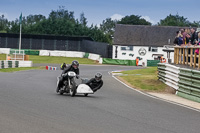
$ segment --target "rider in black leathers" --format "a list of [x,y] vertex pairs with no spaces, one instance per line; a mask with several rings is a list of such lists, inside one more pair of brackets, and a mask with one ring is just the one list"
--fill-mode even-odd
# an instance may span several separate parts
[[66,64],[67,63],[63,63],[62,65],[61,63],[61,70],[63,70],[67,67]]
[[79,65],[78,61],[74,60],[76,61],[72,61],[72,64],[70,65],[65,69],[63,71],[60,78],[59,77],[59,81],[56,92],[60,92],[59,91],[63,85],[64,78],[65,79],[67,79],[67,77],[63,77],[64,74],[70,71],[72,71],[76,73],[76,77],[78,80],[79,76],[79,67],[78,69]]
[[91,78],[86,84],[95,92],[100,89],[103,85],[102,74],[98,72],[97,74],[96,72],[95,78]]

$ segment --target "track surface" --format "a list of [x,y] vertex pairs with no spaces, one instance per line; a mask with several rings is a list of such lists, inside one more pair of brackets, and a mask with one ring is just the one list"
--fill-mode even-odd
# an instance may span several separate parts
[[199,112],[149,97],[141,94],[128,88],[113,78],[108,73],[109,71],[118,70],[124,70],[137,69],[137,67],[117,66],[94,66],[80,65],[81,77],[88,78],[94,77],[94,74],[98,71],[103,73],[104,84],[101,90],[97,91],[94,95],[89,95],[87,98],[82,95],[78,95],[74,97],[67,95],[62,96],[55,93],[56,85],[56,78],[62,71],[33,70],[10,73],[0,73],[0,133],[200,133],[200,116]]

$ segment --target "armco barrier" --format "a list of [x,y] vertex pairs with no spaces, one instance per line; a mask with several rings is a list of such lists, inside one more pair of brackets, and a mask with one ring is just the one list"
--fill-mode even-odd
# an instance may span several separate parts
[[10,68],[25,67],[32,67],[33,65],[32,66],[32,61],[23,61],[9,60],[1,60],[0,63],[0,69],[6,68]]
[[100,59],[100,55],[96,54],[93,54],[89,53],[88,58],[88,59],[95,60],[99,61]]
[[162,63],[158,63],[158,76],[159,80],[163,81],[164,83],[173,88],[176,90],[178,89],[178,85],[177,81],[179,80],[178,78],[179,68],[177,67],[175,67],[171,65]]
[[19,66],[17,65],[15,64],[19,64],[19,61],[10,60],[10,61],[5,60],[1,60],[0,63],[0,69],[7,68],[15,68]]
[[192,100],[200,102],[200,71],[188,69],[180,68],[179,79],[180,79],[179,82],[179,90],[177,94],[178,95]]
[[200,71],[189,69],[182,68],[178,67],[168,64],[163,63],[159,63],[158,66],[158,79],[170,86],[176,90],[176,94],[182,97],[195,101],[200,102]]
[[0,54],[9,54],[10,52],[10,48],[0,48]]

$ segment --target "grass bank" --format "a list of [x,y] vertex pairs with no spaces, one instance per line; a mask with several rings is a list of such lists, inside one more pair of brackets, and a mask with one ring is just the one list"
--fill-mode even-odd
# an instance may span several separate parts
[[37,69],[41,69],[42,70],[46,68],[44,67],[22,67],[18,68],[8,68],[0,69],[0,72],[10,72],[21,71],[28,70]]
[[123,71],[121,76],[117,77],[119,78],[128,84],[132,87],[140,90],[149,91],[163,92],[170,88],[166,85],[157,79],[157,67],[149,67],[145,69],[135,70]]
[[[75,60],[79,61],[80,64],[99,64],[96,61],[85,58],[81,58],[69,57],[64,57],[48,56],[41,56],[33,55],[29,55],[29,60],[32,61],[34,62],[32,63],[48,63],[57,64],[61,64],[65,62],[67,64],[71,64],[72,61]],[[18,68],[10,68],[0,69],[0,72],[9,72],[20,71],[24,70],[37,69],[45,69],[45,67],[27,67],[21,68],[22,67]],[[6,60],[6,54],[0,54],[0,60]]]
[[79,61],[80,64],[97,64],[97,62],[96,61],[85,58],[81,58],[69,57],[64,57],[48,56],[44,56],[30,55],[29,58],[30,61],[33,61],[33,63],[50,63],[57,64],[61,64],[65,62],[67,64],[71,64],[72,61],[75,60]]

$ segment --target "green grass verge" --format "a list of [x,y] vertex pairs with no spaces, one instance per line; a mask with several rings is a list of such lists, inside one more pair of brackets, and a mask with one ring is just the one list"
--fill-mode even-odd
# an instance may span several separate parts
[[[96,61],[85,58],[81,58],[69,57],[64,57],[48,56],[43,56],[33,55],[29,55],[29,60],[32,61],[34,62],[32,63],[48,63],[57,64],[61,64],[65,62],[67,64],[71,64],[72,61],[75,60],[79,61],[80,64],[99,64]],[[0,72],[9,72],[20,71],[24,70],[37,69],[44,69],[46,68],[36,67],[25,67],[23,68],[10,68],[0,69]],[[6,54],[0,54],[0,60],[6,60]]]
[[[48,56],[43,56],[33,55],[29,55],[29,60],[32,61],[34,62],[32,63],[48,63],[57,64],[61,64],[65,62],[67,64],[71,64],[72,61],[75,60],[79,61],[80,64],[99,64],[95,61],[87,58],[82,58],[68,57],[64,57]],[[0,60],[6,60],[6,54],[0,54]]]
[[26,70],[39,69],[43,70],[46,68],[44,67],[21,67],[19,68],[8,68],[0,69],[0,72],[9,72],[22,71]]
[[67,64],[71,64],[72,61],[75,60],[79,61],[80,64],[97,64],[96,61],[85,58],[81,58],[69,57],[64,57],[48,56],[44,56],[30,55],[29,58],[30,61],[33,61],[33,63],[50,63],[57,64],[61,64],[65,62]]
[[137,89],[148,91],[159,91],[161,92],[165,90],[167,86],[168,85],[166,85],[160,81],[158,80],[157,75],[157,67],[149,67],[145,69],[136,70],[132,70],[120,72],[125,75],[124,76],[120,76],[120,78],[121,78],[127,82],[133,87]]

